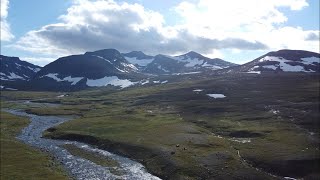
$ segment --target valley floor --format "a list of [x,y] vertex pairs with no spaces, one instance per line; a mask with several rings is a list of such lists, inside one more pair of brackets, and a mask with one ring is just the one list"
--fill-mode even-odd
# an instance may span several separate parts
[[[62,116],[67,115],[77,116],[76,119],[47,130],[44,136],[48,138],[75,140],[94,145],[100,148],[135,159],[145,165],[149,172],[164,179],[274,179],[286,177],[299,178],[320,178],[319,159],[319,76],[302,74],[272,74],[266,75],[244,74],[237,74],[211,77],[211,78],[200,77],[196,80],[189,80],[152,86],[134,87],[121,90],[105,89],[93,89],[84,91],[68,93],[38,92],[1,92],[2,108],[21,109],[33,114]],[[82,152],[72,147],[67,147],[72,151],[86,156],[86,152]],[[16,103],[27,100],[33,102],[29,104]],[[218,98],[211,94],[220,94]]]
[[45,153],[34,149],[29,146],[24,144],[16,139],[15,140],[15,136],[29,123],[26,118],[18,117],[2,111],[0,124],[1,130],[1,139],[0,143],[1,155],[0,165],[1,169],[0,179],[6,180],[31,179],[42,179],[61,180],[68,179],[67,175],[59,165],[49,156]]

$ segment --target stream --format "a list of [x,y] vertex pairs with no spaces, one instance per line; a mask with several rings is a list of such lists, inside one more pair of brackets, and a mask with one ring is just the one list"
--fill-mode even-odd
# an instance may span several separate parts
[[[144,180],[159,180],[161,179],[147,172],[143,165],[128,158],[117,155],[104,150],[98,149],[86,144],[74,141],[48,139],[42,138],[42,133],[47,129],[58,125],[64,122],[71,120],[71,118],[60,117],[54,116],[39,116],[31,114],[26,113],[22,111],[14,110],[8,110],[7,108],[6,112],[16,115],[21,116],[25,116],[29,118],[31,122],[28,126],[24,128],[17,138],[23,142],[41,150],[49,153],[59,162],[60,162],[69,174],[70,176],[80,180],[88,179],[103,180],[107,179],[109,180],[118,179],[135,180],[139,179]],[[107,167],[101,166],[90,161],[73,155],[61,146],[65,144],[71,144],[76,146],[86,151],[98,154],[102,158],[106,158],[114,160],[119,164],[118,168],[122,171],[121,175],[116,175],[111,173],[111,167]]]

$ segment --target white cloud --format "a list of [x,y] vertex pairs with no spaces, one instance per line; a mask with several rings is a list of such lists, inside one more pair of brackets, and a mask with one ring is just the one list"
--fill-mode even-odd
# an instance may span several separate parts
[[205,56],[211,58],[218,58],[223,59],[225,57],[223,53],[221,51],[213,49],[212,51],[206,54],[202,54]]
[[280,8],[287,8],[293,11],[298,11],[309,5],[305,0],[270,0],[266,1],[256,0],[244,0],[240,1],[230,0],[204,0],[184,1],[180,3],[173,9],[179,18],[178,24],[168,26],[163,15],[158,12],[147,9],[139,4],[132,4],[109,0],[75,0],[65,13],[58,18],[59,23],[46,25],[39,29],[28,32],[10,46],[20,49],[48,56],[60,56],[81,53],[106,48],[114,48],[124,52],[135,50],[141,50],[149,54],[176,54],[193,50],[211,57],[225,58],[224,49],[238,52],[256,50],[274,50],[286,48],[318,51],[319,45],[317,39],[318,30],[307,31],[300,27],[284,26],[288,19]]
[[281,12],[280,7],[288,8],[293,11],[301,10],[309,4],[304,0],[270,0],[266,1],[256,0],[241,0],[243,1],[226,0],[222,1],[218,0],[200,0],[195,3],[192,3],[185,1],[178,4],[175,10],[183,19],[182,23],[180,24],[192,34],[214,39],[239,38],[251,42],[257,41],[265,44],[272,50],[286,48],[297,49],[301,49],[313,51],[318,51],[320,45],[315,41],[306,41],[311,37],[315,40],[316,36],[310,36],[310,33],[319,33],[319,31],[307,31],[300,27],[294,27],[284,26],[288,19],[285,14]]
[[133,50],[141,50],[147,53],[154,54],[161,53],[172,54],[178,52],[185,52],[191,50],[199,51],[201,53],[211,53],[213,49],[232,48],[258,49],[267,47],[261,43],[254,40],[248,41],[236,37],[216,38],[204,37],[193,35],[182,26],[166,26],[164,17],[160,13],[146,9],[140,4],[117,3],[111,0],[100,0],[94,1],[82,0],[78,0],[67,10],[66,14],[59,16],[60,23],[46,25],[38,30],[31,31],[22,37],[12,46],[20,49],[37,53],[53,55],[66,55],[106,48],[115,48],[121,51],[125,52]]
[[1,22],[0,26],[1,28],[0,32],[1,36],[1,41],[11,41],[14,37],[14,36],[10,31],[10,26],[8,22],[7,21],[8,12],[9,4],[9,0],[1,0],[1,10],[0,15],[1,13]]

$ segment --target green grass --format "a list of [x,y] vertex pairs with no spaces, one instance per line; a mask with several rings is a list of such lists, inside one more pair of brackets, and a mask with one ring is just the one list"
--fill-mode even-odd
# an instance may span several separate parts
[[57,165],[51,157],[20,142],[15,139],[15,136],[20,132],[22,128],[28,125],[29,121],[25,118],[14,116],[5,112],[1,112],[1,122],[0,120],[1,134],[1,179],[11,180],[24,179],[50,179],[54,180],[59,179],[68,179],[65,172],[61,168],[59,165]]
[[[312,176],[319,177],[319,166],[313,162],[319,160],[319,100],[319,78],[315,75],[263,75],[237,74],[239,75],[218,76],[207,78],[201,77],[193,81],[187,79],[183,81],[160,85],[143,87],[129,88],[123,90],[97,89],[70,93],[68,97],[58,99],[62,106],[51,108],[25,107],[30,112],[42,115],[77,115],[76,119],[60,125],[45,134],[46,137],[57,138],[75,138],[135,159],[143,163],[153,173],[167,179],[179,179],[216,178],[220,179],[231,178],[243,178],[267,179],[272,177],[252,167],[258,167],[262,170],[283,176],[306,177]],[[212,99],[205,95],[209,93],[222,93],[228,97],[222,99]],[[251,143],[240,143],[232,141],[232,137],[241,138],[250,138]],[[203,93],[194,93],[193,89],[204,89]],[[45,101],[55,102],[58,98],[52,97]],[[293,168],[292,164],[302,164],[303,167],[297,166]],[[271,110],[278,110],[279,114],[273,114]],[[311,138],[309,132],[316,133]],[[237,155],[239,150],[242,158]],[[244,163],[245,159],[249,164]]]

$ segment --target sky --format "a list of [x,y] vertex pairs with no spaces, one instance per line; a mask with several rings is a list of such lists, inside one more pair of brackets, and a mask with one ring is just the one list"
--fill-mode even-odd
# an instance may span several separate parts
[[191,51],[195,51],[211,58],[221,58],[228,61],[240,64],[250,61],[268,52],[283,49],[297,49],[319,52],[319,16],[319,0],[193,0],[78,0],[1,0],[1,55],[17,56],[21,59],[42,66],[46,65],[60,57],[75,54],[82,54],[89,51],[111,48],[117,49],[121,52],[127,52],[138,50],[150,55],[164,54],[169,55],[178,55]]

